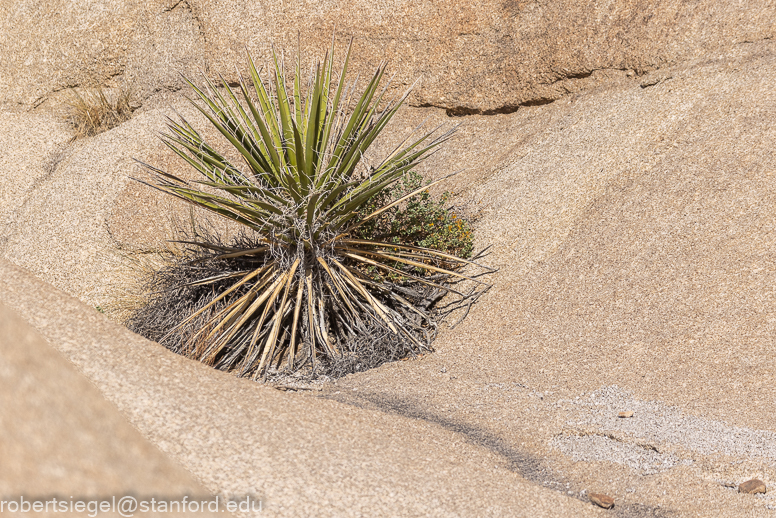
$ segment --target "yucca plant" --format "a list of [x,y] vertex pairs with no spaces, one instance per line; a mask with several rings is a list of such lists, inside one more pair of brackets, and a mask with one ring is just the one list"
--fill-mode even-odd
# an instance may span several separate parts
[[[452,132],[429,132],[409,137],[375,167],[364,166],[362,157],[407,98],[409,92],[391,101],[385,99],[389,87],[381,85],[387,67],[381,63],[359,97],[355,94],[357,81],[347,85],[345,79],[351,50],[349,46],[337,79],[333,71],[334,45],[304,83],[298,56],[292,82],[288,85],[283,59],[273,51],[265,78],[249,55],[249,78],[232,87],[221,77],[219,88],[207,78],[201,87],[186,79],[198,98],[193,104],[239,154],[244,163],[235,164],[210,144],[184,119],[168,122],[169,133],[162,136],[164,143],[203,176],[200,181],[188,182],[148,164],[142,164],[154,174],[153,187],[238,224],[245,231],[228,244],[211,237],[188,240],[184,243],[198,251],[188,265],[211,264],[200,277],[180,283],[176,288],[197,287],[206,299],[160,339],[176,343],[175,350],[224,370],[235,370],[242,376],[262,377],[271,369],[296,369],[355,353],[364,336],[379,331],[410,346],[416,352],[428,347],[434,320],[428,302],[414,286],[466,297],[453,286],[454,281],[470,281],[479,286],[485,285],[462,269],[476,263],[443,251],[391,239],[369,239],[356,231],[442,180],[418,188],[369,212],[364,209],[451,136]],[[170,338],[194,325],[182,343]]]

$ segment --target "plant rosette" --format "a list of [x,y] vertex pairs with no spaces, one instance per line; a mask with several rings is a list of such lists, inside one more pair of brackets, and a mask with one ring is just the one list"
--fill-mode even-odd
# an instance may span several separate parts
[[249,76],[233,88],[221,77],[220,88],[207,78],[202,88],[187,80],[197,97],[193,104],[239,154],[243,163],[235,164],[209,143],[184,119],[168,122],[169,133],[161,137],[166,145],[202,175],[200,180],[188,182],[151,165],[141,164],[154,176],[148,185],[239,225],[242,231],[227,243],[211,232],[180,242],[186,249],[180,260],[158,276],[151,285],[161,289],[133,319],[133,327],[143,330],[151,322],[165,334],[152,337],[175,351],[219,368],[257,379],[273,371],[289,372],[346,362],[358,371],[367,350],[374,357],[377,342],[391,344],[388,360],[430,349],[439,315],[431,306],[445,295],[452,295],[460,303],[471,302],[489,286],[477,278],[490,270],[473,259],[470,224],[445,208],[446,198],[434,201],[427,190],[448,177],[426,184],[412,170],[455,131],[413,132],[375,167],[366,167],[361,159],[405,101],[410,91],[392,100],[384,99],[389,85],[382,86],[386,65],[381,64],[358,96],[355,82],[345,83],[352,41],[337,79],[333,70],[334,46],[304,81],[298,56],[290,83],[282,59],[274,52],[264,78],[249,55]]

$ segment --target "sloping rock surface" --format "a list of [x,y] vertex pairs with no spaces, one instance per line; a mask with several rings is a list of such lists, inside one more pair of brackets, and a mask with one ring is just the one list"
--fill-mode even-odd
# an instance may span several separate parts
[[[595,510],[584,503],[536,485],[508,469],[499,457],[448,430],[426,426],[423,422],[348,405],[327,399],[282,392],[247,380],[241,380],[177,356],[107,320],[95,310],[62,293],[5,261],[0,262],[0,301],[23,313],[31,324],[96,385],[109,401],[116,405],[144,435],[197,476],[209,490],[230,497],[251,494],[262,501],[262,511],[246,514],[256,516],[419,516],[508,516],[531,517],[554,516],[596,516]],[[60,360],[52,350],[40,350],[40,363]],[[35,392],[17,397],[17,405],[35,404]],[[36,431],[32,435],[50,448],[57,447]],[[78,378],[64,385],[69,388],[85,381]],[[113,445],[129,443],[121,435]],[[142,487],[157,484],[156,479],[148,479]],[[64,410],[67,406],[53,400],[54,407]],[[16,447],[13,439],[1,444]],[[7,428],[17,431],[11,422]]]
[[0,4],[0,47],[3,51],[0,61],[0,101],[12,105],[37,106],[58,92],[72,87],[125,84],[132,85],[144,97],[160,89],[179,88],[181,83],[179,73],[194,74],[203,63],[203,39],[192,13],[180,1],[156,0],[142,2],[122,0],[98,1],[89,0],[76,2],[25,0]]
[[[480,184],[470,186],[469,196],[486,206],[477,229],[483,243],[494,243],[492,263],[502,268],[491,280],[496,285],[461,325],[436,342],[439,352],[424,362],[389,367],[348,381],[344,387],[358,387],[360,396],[380,408],[404,408],[419,416],[443,416],[447,422],[465,423],[514,447],[531,437],[549,459],[561,452],[568,458],[548,465],[625,504],[644,503],[686,516],[712,514],[736,516],[773,509],[773,499],[744,499],[724,488],[763,472],[770,481],[776,477],[776,427],[774,423],[776,362],[774,358],[776,214],[772,209],[776,192],[773,118],[776,114],[776,99],[771,84],[776,74],[774,45],[745,45],[672,70],[663,81],[643,89],[640,84],[614,86],[579,97],[572,103],[542,108],[546,126],[516,152],[509,164]],[[633,420],[617,418],[617,414],[635,410]]]
[[[57,498],[69,508],[71,502],[110,501],[112,496],[179,500],[185,495],[205,501],[211,496],[192,476],[160,451],[127,422],[126,418],[83,376],[18,315],[0,304],[0,350],[3,360],[0,376],[0,454],[3,459],[3,469],[0,475],[0,494],[7,500],[48,501],[52,506],[47,513],[34,513],[45,516],[60,516],[62,507],[52,505],[52,498]],[[6,502],[2,515],[21,516],[28,514],[10,512]],[[187,513],[173,512],[172,516],[182,516]],[[201,516],[212,516],[216,513],[203,512]],[[141,511],[137,516],[153,516]],[[79,516],[75,511],[65,516]]]

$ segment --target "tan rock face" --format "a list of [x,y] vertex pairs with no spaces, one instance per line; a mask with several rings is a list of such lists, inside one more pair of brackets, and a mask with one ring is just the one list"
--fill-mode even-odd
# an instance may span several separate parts
[[[581,140],[566,151],[552,144],[542,147],[544,164],[567,167],[565,178],[580,165],[595,175],[595,162],[606,172],[612,158],[624,166],[581,212],[558,248],[536,265],[524,280],[525,291],[507,282],[498,286],[522,295],[503,309],[509,316],[484,329],[525,328],[518,350],[546,355],[550,343],[562,348],[562,361],[547,362],[550,373],[568,363],[585,365],[589,376],[614,385],[624,378],[638,383],[653,398],[669,397],[669,385],[685,386],[681,397],[696,400],[695,406],[714,413],[738,407],[737,391],[750,392],[753,405],[736,417],[766,427],[775,389],[768,382],[774,365],[772,351],[774,294],[769,288],[776,280],[773,264],[775,215],[769,208],[776,202],[775,158],[770,146],[776,135],[770,121],[775,99],[766,76],[776,73],[776,61],[769,46],[747,46],[747,56],[711,59],[695,70],[677,70],[672,80],[641,90],[640,100],[619,98],[619,113],[628,106],[630,123],[620,126],[611,119],[608,141],[594,147],[595,132],[566,128]],[[492,241],[504,239],[528,258],[538,250],[526,251],[527,239],[546,240],[544,220],[558,230],[560,219],[535,219],[534,233],[518,234],[526,227],[510,225],[505,216],[529,202],[503,196],[494,201],[493,219],[488,224]],[[630,152],[619,147],[640,133],[644,145],[630,163],[620,161]],[[654,113],[639,119],[631,118],[641,107]],[[561,185],[547,172],[548,190]],[[689,370],[704,382],[686,382]],[[576,111],[576,121],[595,114]],[[576,210],[566,203],[565,214]],[[514,261],[507,268],[522,268]]]
[[235,64],[243,65],[245,48],[264,59],[271,45],[295,50],[299,31],[304,55],[318,56],[328,46],[334,27],[341,48],[351,36],[355,37],[355,69],[368,73],[381,59],[389,59],[398,86],[408,85],[421,75],[423,79],[412,103],[439,106],[454,114],[510,112],[522,104],[541,104],[599,82],[595,71],[610,69],[643,72],[741,41],[757,41],[775,36],[776,12],[770,0],[745,2],[705,0],[689,5],[678,0],[655,0],[647,4],[634,0],[624,0],[609,4],[584,0],[540,2],[501,0],[478,2],[412,1],[394,0],[386,2],[328,0],[320,2],[286,2],[205,0],[136,2],[114,0],[108,3],[29,0],[0,8],[0,44],[5,51],[0,66],[0,101],[29,105],[41,102],[51,93],[68,87],[128,79],[146,96],[161,88],[179,88],[178,71],[191,75],[198,69],[224,73],[228,80],[236,80]]
[[202,62],[202,36],[187,4],[170,0],[154,0],[146,3],[120,0],[68,2],[64,0],[46,1],[29,0],[21,2],[4,2],[0,8],[0,48],[4,49],[0,62],[0,102],[33,106],[45,101],[52,93],[75,86],[111,85],[124,81],[136,87],[143,97],[155,90],[180,87],[179,72],[193,74]]
[[70,137],[67,125],[51,114],[41,113],[30,114],[20,113],[6,113],[0,119],[0,168],[4,172],[0,184],[0,226],[7,228],[12,222],[15,212],[23,206],[29,194],[35,191],[37,187],[49,177],[59,165],[66,161],[70,151],[66,144]]
[[[776,191],[773,119],[776,115],[776,99],[771,83],[776,76],[776,49],[772,42],[739,45],[671,69],[670,77],[643,88],[638,77],[548,105],[493,118],[491,130],[502,123],[502,134],[483,132],[509,149],[499,167],[484,167],[480,182],[472,178],[466,193],[483,211],[475,232],[481,246],[494,245],[489,261],[502,269],[490,279],[496,286],[474,307],[462,324],[436,340],[437,353],[420,362],[393,365],[338,384],[343,394],[368,393],[373,401],[398,401],[417,414],[474,427],[483,436],[497,437],[512,448],[543,452],[545,461],[586,487],[603,489],[617,498],[616,510],[639,504],[669,508],[680,516],[737,516],[765,505],[757,498],[746,499],[718,484],[720,479],[744,481],[757,472],[763,481],[772,476],[776,450],[776,428],[771,417],[776,389],[771,381],[776,368],[773,347],[776,270],[773,265]],[[572,429],[584,434],[574,452],[545,447]],[[639,477],[637,463],[628,464],[630,458],[656,455],[660,473]],[[755,437],[763,437],[763,453],[755,453]],[[634,412],[632,419],[616,417],[623,411]],[[653,408],[635,401],[662,402]],[[573,408],[585,407],[583,418]]]
[[294,48],[298,28],[302,30],[303,46],[321,48],[336,25],[338,37],[356,36],[358,60],[374,64],[385,57],[391,61],[401,84],[423,75],[423,84],[413,102],[444,107],[457,114],[512,111],[522,103],[543,103],[580,88],[594,70],[612,69],[645,71],[737,41],[758,40],[773,34],[776,16],[770,2],[749,3],[705,1],[691,6],[677,0],[642,2],[632,0],[605,3],[582,0],[542,2],[505,0],[467,1],[395,1],[384,3],[339,1],[274,3],[251,1],[200,0],[192,4],[208,37],[210,69],[227,70],[241,57],[245,45],[256,54],[266,54],[270,41]]
[[[229,497],[253,495],[263,503],[262,512],[236,513],[247,518],[317,516],[329,518],[459,516],[538,518],[598,516],[591,505],[538,485],[505,468],[501,459],[456,436],[454,432],[412,419],[354,407],[334,401],[274,390],[270,387],[240,379],[176,355],[125,330],[92,309],[0,259],[0,350],[5,360],[0,365],[0,402],[4,408],[0,418],[0,452],[5,462],[0,481],[2,495],[60,492],[68,494],[132,494],[180,499],[182,495],[196,496],[205,492],[183,471],[139,436],[138,430],[191,472],[211,491]],[[5,308],[6,304],[55,334],[44,335],[69,360],[90,377],[92,386],[58,353],[37,336],[27,340],[28,324],[19,326]],[[66,471],[42,474],[35,468],[66,467]],[[129,417],[137,430],[124,423],[113,404]],[[171,515],[136,513],[143,517]],[[211,516],[191,512],[185,516]],[[98,388],[109,401],[100,399]]]
[[[76,499],[110,498],[133,494],[141,498],[153,495],[159,498],[179,499],[184,495],[197,495],[207,500],[210,494],[189,473],[173,462],[134,429],[114,406],[106,401],[98,390],[19,316],[0,304],[0,351],[4,360],[0,372],[0,402],[4,411],[0,423],[0,450],[4,463],[0,479],[0,489],[5,499],[17,499],[22,495],[29,499],[49,500],[54,494],[65,500],[71,495]],[[55,516],[55,511],[42,516]]]

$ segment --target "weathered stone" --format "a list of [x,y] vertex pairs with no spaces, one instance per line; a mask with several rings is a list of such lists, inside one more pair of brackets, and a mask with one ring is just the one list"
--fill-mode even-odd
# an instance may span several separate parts
[[[367,72],[387,57],[398,74],[395,83],[400,89],[422,76],[413,104],[439,106],[456,115],[512,112],[520,106],[547,103],[605,80],[608,73],[634,71],[639,74],[742,41],[759,41],[776,36],[776,13],[768,0],[735,1],[701,0],[690,5],[678,0],[657,0],[647,5],[637,0],[623,0],[602,4],[586,0],[534,2],[519,0],[388,2],[329,0],[317,3],[256,0],[156,0],[149,2],[114,0],[108,6],[94,0],[79,2],[33,0],[0,8],[0,47],[5,51],[0,67],[0,100],[28,105],[39,103],[63,88],[128,79],[145,94],[182,85],[177,73],[222,72],[230,82],[237,79],[236,64],[244,64],[246,47],[259,58],[267,57],[271,44],[289,50],[296,49],[299,30],[304,55],[317,55],[329,45],[334,27],[340,48],[355,36],[354,71]],[[19,23],[34,18],[38,23]]]
[[[194,476],[211,491],[244,497],[258,491],[264,506],[262,512],[244,513],[240,516],[321,516],[342,518],[404,516],[480,516],[497,501],[497,515],[523,518],[596,517],[595,508],[502,468],[503,477],[482,469],[482,450],[475,444],[451,442],[452,433],[430,423],[420,426],[411,418],[346,404],[327,397],[306,397],[243,380],[174,354],[130,332],[81,303],[0,258],[0,403],[3,409],[0,424],[0,453],[4,461],[0,477],[3,498],[53,495],[106,496],[132,494],[180,501],[185,494],[198,501],[205,492]],[[20,314],[45,333],[34,348],[24,338],[27,325],[14,332]],[[139,517],[208,517],[212,514],[201,508],[202,513],[135,513]],[[413,488],[387,500],[384,488]],[[336,480],[319,475],[321,469],[341,473]],[[49,513],[42,517],[81,516],[86,513]],[[162,449],[154,448],[138,431]],[[124,422],[123,412],[136,428]],[[89,375],[91,384],[77,370]],[[239,453],[251,451],[240,460]]]
[[0,448],[4,461],[0,482],[5,498],[20,495],[77,495],[83,497],[94,495],[152,494],[172,498],[188,494],[198,495],[204,499],[209,494],[192,475],[170,459],[137,431],[117,408],[106,400],[97,388],[53,348],[18,315],[0,302],[0,351],[3,361],[0,377],[0,403],[3,409],[3,418],[0,422]]
[[758,479],[751,479],[739,485],[738,489],[740,493],[753,494],[766,493],[766,486],[764,482]]
[[193,74],[205,64],[203,53],[205,49],[203,36],[187,2],[172,0],[153,0],[145,2],[126,0],[85,0],[74,3],[63,0],[33,0],[22,2],[3,2],[0,6],[0,46],[3,50],[3,57],[0,61],[0,102],[33,106],[40,104],[60,90],[76,86],[117,85],[124,82],[135,87],[143,98],[160,89],[179,88],[182,84],[179,73]]
[[662,82],[666,81],[672,77],[671,75],[667,73],[662,71],[651,73],[649,74],[641,80],[640,85],[643,88],[645,88],[656,85]]
[[[15,211],[23,206],[27,197],[49,177],[66,160],[68,153],[66,143],[71,137],[69,129],[60,119],[50,113],[5,113],[0,120],[0,165],[3,175],[0,181],[0,228],[6,228],[14,223]],[[2,247],[2,237],[0,237],[0,250]]]
[[613,498],[604,494],[596,493],[590,493],[589,496],[590,501],[594,504],[605,509],[610,509],[614,507],[615,502]]

